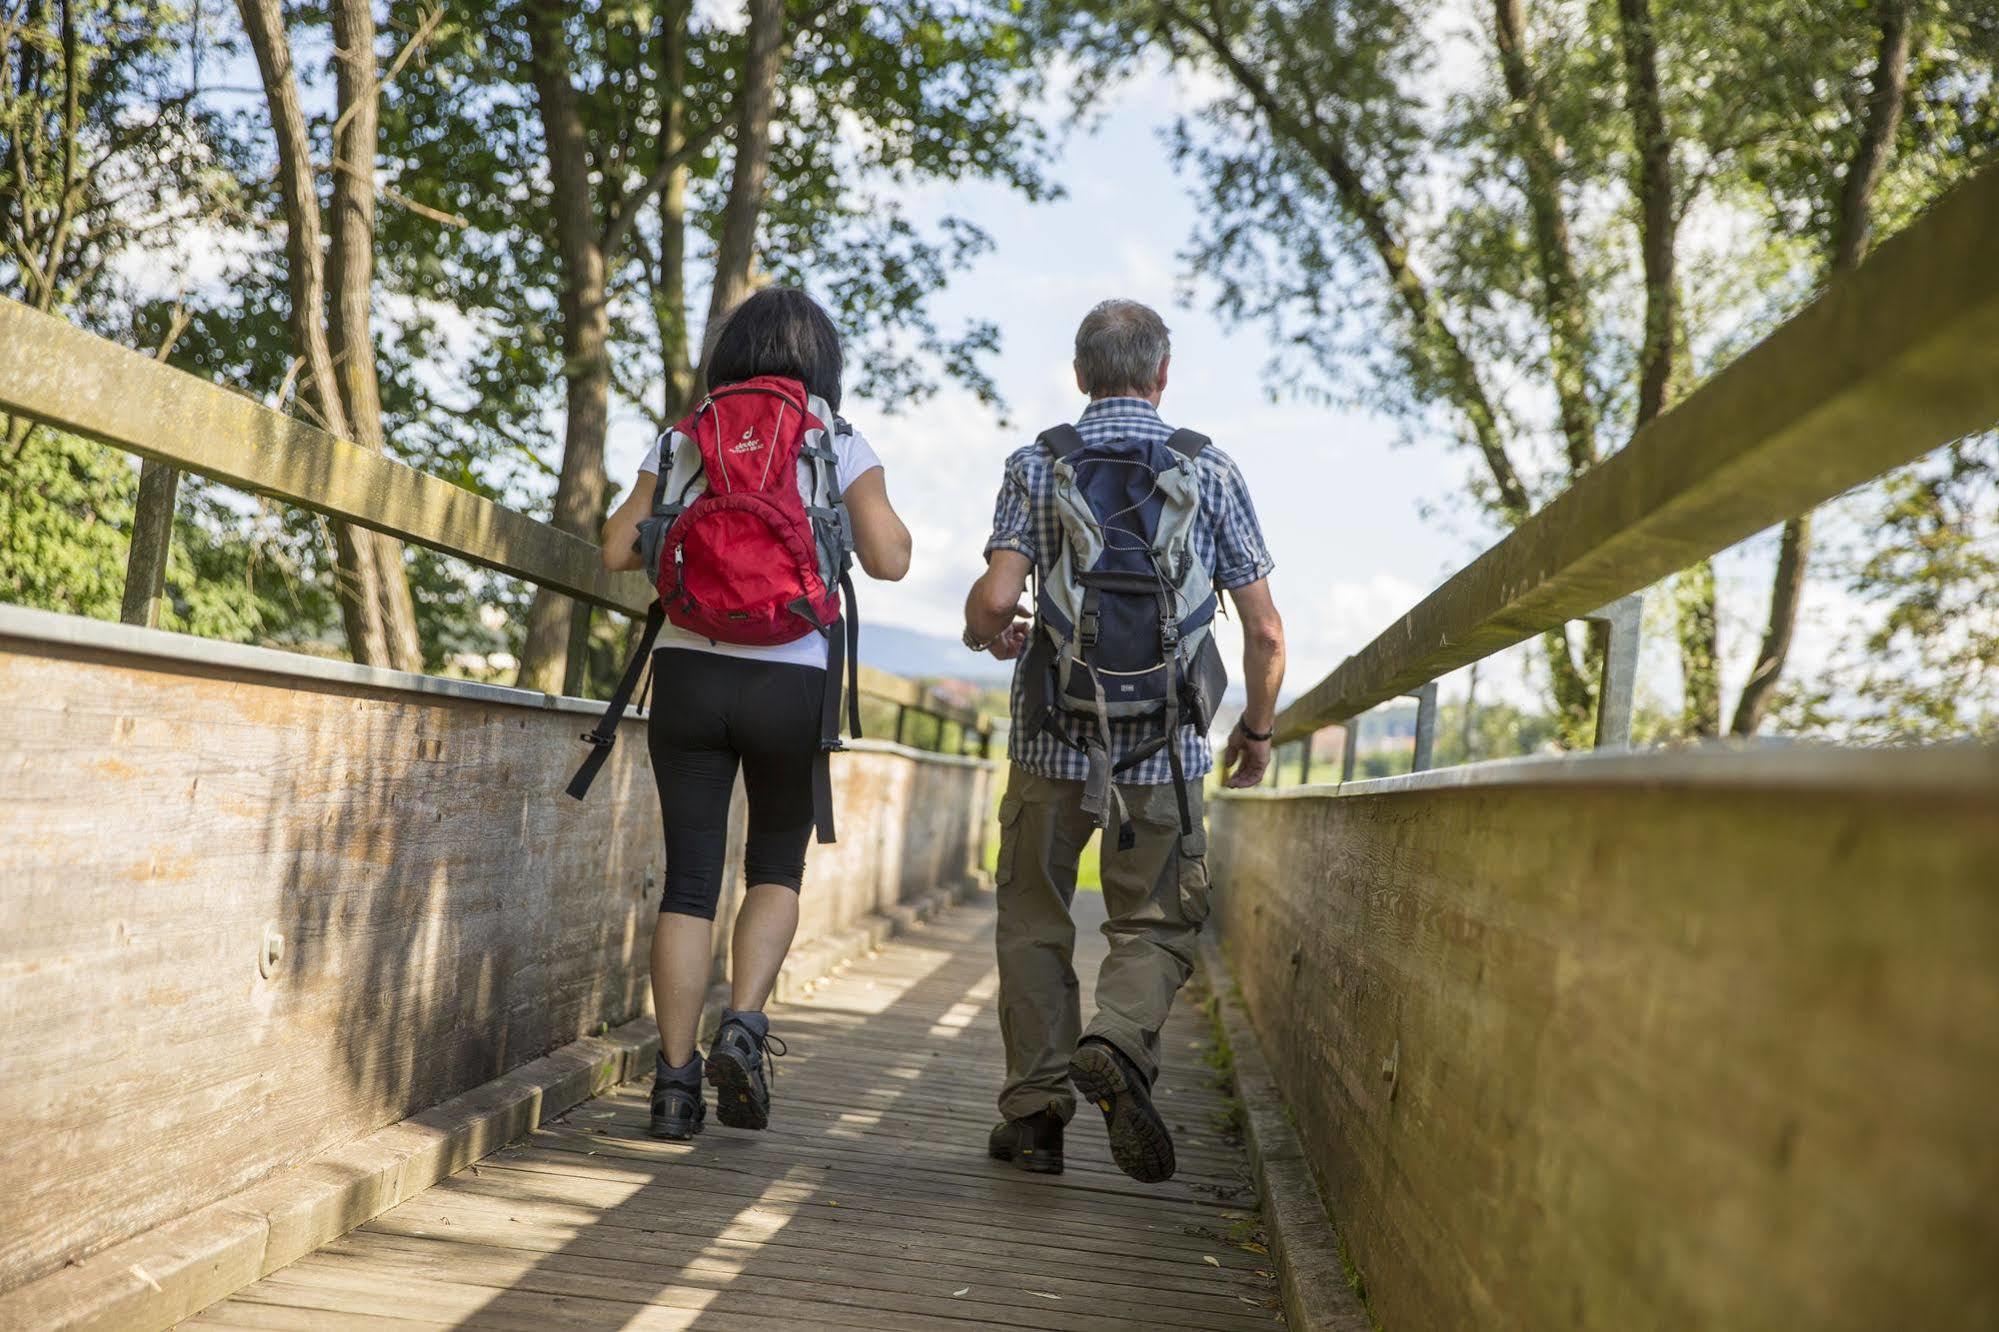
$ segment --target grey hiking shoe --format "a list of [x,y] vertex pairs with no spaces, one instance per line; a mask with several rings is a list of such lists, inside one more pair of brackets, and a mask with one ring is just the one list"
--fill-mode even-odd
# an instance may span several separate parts
[[707,1059],[707,1081],[717,1089],[717,1118],[726,1127],[761,1130],[768,1126],[770,1105],[771,1056],[787,1054],[783,1041],[768,1034],[768,1020],[762,1012],[738,1013],[727,1009]]
[[704,1126],[706,1110],[701,1080],[701,1062],[698,1054],[685,1066],[677,1070],[666,1065],[663,1055],[656,1055],[655,1081],[652,1087],[650,1133],[652,1137],[673,1141],[684,1141],[700,1133]]
[[1139,1182],[1154,1183],[1170,1179],[1176,1170],[1176,1156],[1170,1132],[1151,1102],[1148,1084],[1131,1061],[1111,1044],[1096,1038],[1086,1038],[1078,1047],[1069,1065],[1070,1078],[1080,1095],[1097,1106],[1104,1116],[1114,1160],[1122,1171]]

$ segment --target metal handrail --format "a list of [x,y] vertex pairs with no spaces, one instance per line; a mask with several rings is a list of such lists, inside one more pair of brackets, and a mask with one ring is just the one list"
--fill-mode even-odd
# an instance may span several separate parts
[[[180,469],[436,550],[611,610],[643,616],[655,593],[642,574],[604,570],[597,545],[273,409],[239,392],[214,384],[15,301],[0,297],[0,414],[15,415]],[[864,695],[959,726],[969,746],[987,753],[994,725],[984,714],[935,699],[914,681],[864,667],[859,682]]]
[[1835,276],[1820,296],[1447,581],[1278,715],[1277,744],[1299,741],[1473,662],[1577,618],[1612,620],[1610,664],[1598,726],[1600,745],[1627,741],[1636,656],[1636,594],[1660,579],[1932,450],[1999,421],[1999,168],[1990,168],[1958,187],[1852,271]]

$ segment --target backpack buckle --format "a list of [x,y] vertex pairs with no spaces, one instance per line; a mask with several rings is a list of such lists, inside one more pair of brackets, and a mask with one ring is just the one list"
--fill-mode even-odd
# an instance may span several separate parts
[[614,746],[615,740],[614,736],[603,735],[594,730],[582,733],[580,737],[584,742],[598,749],[609,749]]
[[1098,611],[1090,610],[1082,613],[1078,621],[1078,641],[1085,650],[1093,649],[1097,645],[1100,633],[1101,617]]
[[1181,636],[1178,624],[1170,619],[1162,619],[1161,624],[1161,642],[1163,647],[1170,652],[1178,646]]

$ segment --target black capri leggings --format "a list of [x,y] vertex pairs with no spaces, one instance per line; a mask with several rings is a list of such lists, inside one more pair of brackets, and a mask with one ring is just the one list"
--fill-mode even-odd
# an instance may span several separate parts
[[797,664],[751,660],[687,649],[663,649],[655,654],[649,744],[666,839],[666,879],[661,911],[713,919],[723,884],[731,796],[738,768],[742,770],[748,805],[744,866],[747,884],[781,884],[796,890],[801,886],[807,844],[813,831],[812,776],[819,745],[825,670]]

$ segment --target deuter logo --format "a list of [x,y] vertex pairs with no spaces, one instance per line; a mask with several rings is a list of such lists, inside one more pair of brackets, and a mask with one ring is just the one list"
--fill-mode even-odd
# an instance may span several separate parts
[[730,452],[738,454],[759,450],[763,447],[762,443],[756,438],[753,427],[745,430],[739,441],[730,448]]

